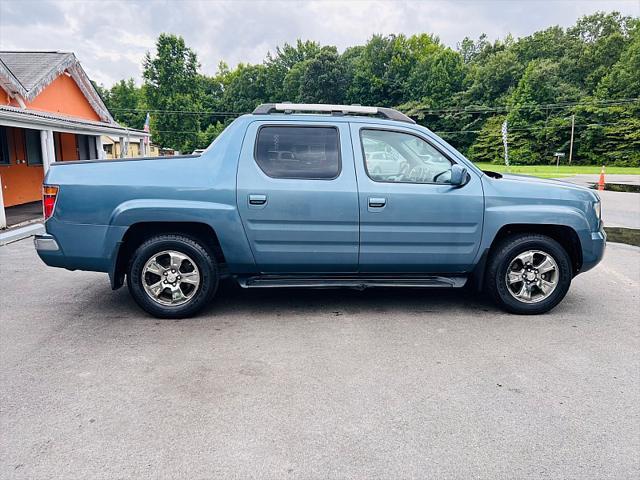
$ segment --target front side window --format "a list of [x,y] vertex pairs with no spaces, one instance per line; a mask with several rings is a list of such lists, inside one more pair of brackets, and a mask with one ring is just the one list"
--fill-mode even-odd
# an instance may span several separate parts
[[263,126],[258,133],[255,155],[256,162],[266,175],[275,178],[302,179],[334,179],[340,174],[339,138],[337,128],[331,127]]
[[366,169],[369,176],[372,180],[382,182],[411,183],[449,183],[451,178],[451,161],[431,145],[419,137],[411,134],[394,131],[363,129],[361,133],[361,140]]

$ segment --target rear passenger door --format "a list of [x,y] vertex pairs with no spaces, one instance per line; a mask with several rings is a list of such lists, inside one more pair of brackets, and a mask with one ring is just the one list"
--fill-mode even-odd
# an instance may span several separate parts
[[358,266],[359,226],[358,196],[349,128],[347,123],[333,123],[317,121],[299,122],[257,121],[248,126],[239,161],[237,180],[237,205],[259,270],[263,273],[304,273],[355,272]]

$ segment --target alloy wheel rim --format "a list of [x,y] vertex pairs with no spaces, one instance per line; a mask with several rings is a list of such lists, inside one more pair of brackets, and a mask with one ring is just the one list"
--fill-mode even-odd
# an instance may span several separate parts
[[193,298],[199,288],[201,280],[199,270],[195,262],[186,254],[173,250],[167,250],[154,254],[145,264],[142,271],[142,284],[147,295],[155,302],[165,306],[177,306],[186,304]]
[[507,289],[512,296],[517,300],[524,303],[537,303],[546,299],[554,292],[558,284],[560,273],[557,263],[551,255],[541,250],[528,250],[515,256],[510,263],[505,276],[505,280]]

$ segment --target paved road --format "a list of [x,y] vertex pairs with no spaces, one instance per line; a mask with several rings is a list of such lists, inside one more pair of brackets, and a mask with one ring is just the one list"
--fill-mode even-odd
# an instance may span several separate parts
[[226,478],[479,478],[626,479],[640,476],[640,329],[637,315],[640,305],[640,248],[609,244],[604,262],[595,270],[577,278],[566,300],[550,314],[533,318],[507,315],[466,292],[403,290],[337,291],[244,291],[225,284],[221,298],[199,319],[162,322],[140,313],[125,290],[110,292],[105,275],[49,269],[37,260],[29,239],[0,248],[0,273],[3,291],[0,300],[0,479]]
[[[605,226],[610,227],[619,227],[635,229],[640,229],[640,194],[636,193],[632,193],[609,191],[597,191],[602,201],[602,213]],[[640,175],[632,175],[606,174],[606,181],[610,183],[623,184],[636,186],[640,185]],[[559,180],[567,181],[588,187],[598,182],[599,175],[592,175],[583,174],[570,177],[562,178]]]
[[[640,175],[620,174],[606,174],[605,179],[606,183],[622,184],[640,186]],[[559,178],[562,180],[568,181],[582,185],[590,188],[593,184],[597,184],[599,180],[599,174],[578,174],[568,177]]]
[[602,203],[602,218],[606,227],[619,227],[635,229],[640,229],[640,194],[608,191],[602,191],[598,192]]

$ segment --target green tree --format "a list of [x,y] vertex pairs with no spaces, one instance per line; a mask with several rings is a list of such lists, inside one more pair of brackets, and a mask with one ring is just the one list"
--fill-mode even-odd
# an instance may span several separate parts
[[571,58],[573,65],[571,79],[586,89],[588,94],[592,93],[600,81],[619,59],[621,54],[630,41],[630,34],[636,27],[638,20],[631,17],[623,16],[618,12],[607,13],[599,12],[592,15],[585,16],[579,19],[574,26],[567,30],[568,35],[580,43],[580,48],[572,49],[568,54]]
[[492,116],[487,119],[467,153],[470,159],[475,162],[503,163],[504,159],[503,138],[502,140],[501,128],[505,118],[504,116]]
[[356,103],[385,106],[395,106],[414,99],[407,97],[407,81],[415,64],[439,45],[439,39],[426,33],[408,38],[403,35],[395,35],[385,36],[375,35],[371,38],[360,52],[354,64],[353,78],[349,89],[348,96],[350,103]]
[[120,123],[140,128],[147,108],[151,111],[154,141],[185,151],[207,145],[236,115],[252,111],[259,103],[279,101],[369,104],[399,108],[476,160],[501,161],[501,121],[508,118],[511,159],[517,163],[546,163],[554,161],[553,152],[568,150],[572,114],[576,120],[573,162],[638,164],[640,98],[640,19],[602,12],[583,17],[566,30],[556,25],[515,40],[511,35],[490,42],[484,33],[475,40],[465,37],[455,51],[444,46],[434,34],[372,36],[365,44],[348,47],[341,55],[335,47],[302,40],[278,47],[257,65],[242,63],[232,69],[222,61],[214,77],[199,74],[197,58],[180,37],[164,34],[158,38],[155,55],[147,54],[144,64],[144,83],[140,89],[130,80],[122,81],[110,88],[96,87]]
[[348,81],[346,67],[342,62],[335,47],[323,47],[317,55],[305,62],[304,71],[300,79],[300,86],[299,95],[301,100],[308,103],[322,103],[339,104],[344,103]]
[[434,108],[449,106],[452,96],[462,90],[465,74],[465,69],[462,56],[450,49],[438,46],[434,48],[414,65],[407,81],[407,92],[406,97],[418,99],[424,104]]
[[563,149],[568,139],[569,127],[566,111],[555,109],[551,106],[575,102],[580,96],[580,89],[563,80],[559,64],[547,59],[540,59],[529,62],[524,74],[513,93],[509,102],[510,111],[507,117],[511,129],[514,133],[510,142],[513,146],[510,150],[515,163],[526,164],[553,163],[553,153]]
[[618,62],[614,64],[604,76],[598,85],[596,91],[597,96],[602,99],[629,98],[636,98],[640,97],[640,27],[637,27],[631,37],[631,41],[626,50],[622,53]]
[[143,63],[144,90],[146,103],[152,112],[151,127],[154,142],[163,147],[169,147],[182,151],[189,152],[197,146],[197,140],[200,127],[198,114],[193,114],[201,109],[202,85],[198,72],[199,64],[195,52],[186,46],[182,37],[162,33],[156,43],[156,51],[154,55],[147,53]]
[[[579,160],[589,163],[640,166],[640,99],[640,81],[638,73],[640,69],[640,28],[636,28],[631,35],[632,40],[617,62],[602,79],[597,87],[593,105],[582,106],[577,110],[587,125],[579,134],[577,152]],[[622,99],[621,103],[615,103],[615,99]]]
[[112,86],[107,92],[105,102],[115,120],[121,124],[131,128],[142,129],[146,118],[144,95],[141,87],[136,86],[134,80],[131,78],[127,80],[121,80]]
[[222,76],[220,80],[223,86],[223,93],[221,99],[222,108],[226,111],[240,114],[250,112],[259,104],[269,101],[269,69],[264,65],[259,65],[239,64],[235,70],[230,71]]

